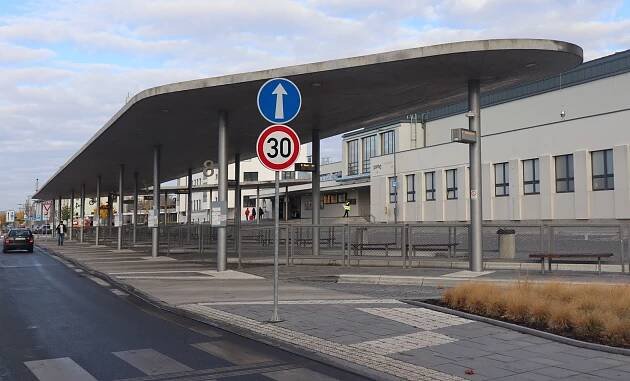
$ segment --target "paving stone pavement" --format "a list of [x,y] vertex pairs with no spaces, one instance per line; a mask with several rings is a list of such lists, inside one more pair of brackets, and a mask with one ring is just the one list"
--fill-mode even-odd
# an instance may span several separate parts
[[[90,248],[69,245],[59,250],[65,254],[107,273],[128,272],[130,267],[137,272],[149,271],[156,275],[177,269],[183,271],[176,277],[162,277],[158,279],[120,279],[174,306],[201,314],[216,321],[237,326],[242,329],[328,355],[403,379],[418,380],[630,380],[630,357],[579,348],[494,326],[408,305],[396,300],[396,287],[345,285],[334,285],[285,279],[280,282],[280,290],[296,289],[281,300],[279,315],[283,322],[275,324],[265,323],[271,316],[270,298],[253,298],[253,290],[270,287],[269,279],[245,279],[228,282],[203,274],[207,269],[202,265],[180,261],[151,262],[131,253],[116,253],[101,249],[97,255],[90,254]],[[219,298],[219,285],[230,286],[229,298]],[[404,295],[419,288],[400,287]],[[204,279],[186,280],[199,278],[200,273],[205,275]],[[258,271],[257,275],[265,276],[264,272]]]

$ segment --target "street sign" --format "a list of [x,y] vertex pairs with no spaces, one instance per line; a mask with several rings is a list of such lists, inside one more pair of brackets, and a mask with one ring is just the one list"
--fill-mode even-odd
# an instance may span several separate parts
[[314,172],[316,171],[316,167],[315,163],[295,163],[295,171],[304,172]]
[[14,210],[10,210],[6,212],[6,222],[9,223],[14,223],[15,221],[15,212]]
[[297,116],[300,110],[301,104],[301,95],[297,86],[290,80],[283,78],[275,78],[269,80],[263,84],[259,90],[257,98],[258,109],[263,117],[268,121],[275,124],[284,124],[289,122]]
[[300,142],[299,138],[293,129],[285,125],[273,125],[268,127],[259,135],[256,146],[258,157],[263,165],[267,168],[274,171],[280,171],[285,169],[294,164],[298,157],[300,149]]

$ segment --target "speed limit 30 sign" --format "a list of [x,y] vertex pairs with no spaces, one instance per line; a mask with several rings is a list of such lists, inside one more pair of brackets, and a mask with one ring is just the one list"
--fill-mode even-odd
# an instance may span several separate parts
[[283,170],[293,165],[298,158],[300,147],[300,141],[298,136],[293,129],[285,125],[273,125],[266,128],[259,136],[257,142],[257,155],[263,165],[270,170],[279,171]]

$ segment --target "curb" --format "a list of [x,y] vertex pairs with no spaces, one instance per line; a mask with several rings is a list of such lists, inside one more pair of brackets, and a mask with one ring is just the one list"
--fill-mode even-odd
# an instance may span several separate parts
[[553,341],[569,345],[586,349],[615,354],[630,356],[630,349],[622,348],[587,342],[558,335],[551,333],[498,320],[478,315],[468,313],[424,302],[420,300],[413,300],[403,299],[402,302],[412,305],[429,309],[436,311],[453,315],[471,320],[477,321],[497,326],[519,332],[539,337]]
[[400,380],[396,377],[385,373],[378,372],[366,367],[317,352],[310,351],[298,346],[258,334],[238,326],[215,321],[201,314],[184,310],[166,303],[135,287],[115,279],[105,273],[90,268],[79,261],[42,246],[36,246],[41,250],[50,255],[56,256],[94,276],[106,281],[113,286],[126,292],[141,301],[157,309],[199,322],[230,333],[266,344],[279,349],[324,365],[339,369],[370,380]]

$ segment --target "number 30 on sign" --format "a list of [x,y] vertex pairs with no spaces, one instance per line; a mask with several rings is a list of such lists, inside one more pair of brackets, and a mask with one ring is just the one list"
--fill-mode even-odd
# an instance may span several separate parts
[[263,165],[270,170],[279,171],[286,169],[294,164],[298,157],[300,148],[300,143],[299,138],[293,129],[285,125],[273,125],[268,127],[259,135],[257,143],[257,153],[260,160]]

